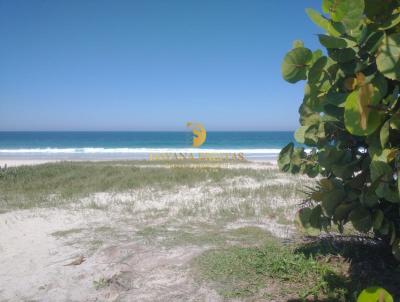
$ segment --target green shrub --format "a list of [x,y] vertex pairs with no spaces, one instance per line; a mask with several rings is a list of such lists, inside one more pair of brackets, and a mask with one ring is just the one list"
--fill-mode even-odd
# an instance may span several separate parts
[[292,49],[286,54],[282,66],[282,73],[285,80],[291,83],[306,80],[303,101],[299,109],[300,117],[300,126],[294,134],[297,142],[308,147],[306,150],[291,143],[282,149],[278,161],[281,170],[293,173],[304,173],[311,177],[321,176],[319,185],[309,193],[309,206],[299,211],[298,220],[307,230],[326,229],[335,223],[341,231],[347,222],[351,222],[355,229],[364,233],[371,232],[390,243],[394,255],[400,259],[400,169],[400,104],[399,97],[400,75],[400,0],[323,0],[322,8],[324,15],[312,9],[305,10],[311,20],[327,33],[318,35],[319,40],[325,51],[317,50],[313,52],[300,41],[295,42]]

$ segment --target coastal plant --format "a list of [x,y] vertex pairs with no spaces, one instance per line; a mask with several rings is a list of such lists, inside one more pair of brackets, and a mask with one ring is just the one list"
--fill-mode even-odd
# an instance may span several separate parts
[[341,232],[349,221],[357,231],[374,235],[389,244],[395,257],[400,258],[400,103],[399,99],[400,81],[400,0],[322,0],[322,14],[312,9],[307,9],[306,13],[313,22],[324,30],[325,34],[319,34],[318,39],[324,50],[311,50],[305,47],[301,41],[295,41],[292,49],[285,55],[282,67],[283,78],[290,83],[305,81],[303,101],[299,109],[300,125],[294,136],[299,145],[289,144],[281,150],[278,161],[281,171],[306,174],[310,177],[318,177],[318,186],[311,188],[306,205],[297,215],[297,220],[306,231],[329,230],[332,225],[336,225]]

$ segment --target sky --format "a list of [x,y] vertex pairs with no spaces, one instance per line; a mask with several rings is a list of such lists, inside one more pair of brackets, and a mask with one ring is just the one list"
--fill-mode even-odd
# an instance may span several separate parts
[[174,131],[185,130],[186,121],[202,122],[208,130],[237,131],[294,130],[298,125],[298,108],[302,100],[304,83],[290,84],[282,80],[280,68],[285,53],[291,49],[293,40],[300,39],[312,50],[320,48],[316,34],[322,32],[306,17],[305,8],[310,7],[320,10],[321,0],[285,1],[262,0],[82,0],[0,0],[0,131],[100,131],[104,130],[153,131]]

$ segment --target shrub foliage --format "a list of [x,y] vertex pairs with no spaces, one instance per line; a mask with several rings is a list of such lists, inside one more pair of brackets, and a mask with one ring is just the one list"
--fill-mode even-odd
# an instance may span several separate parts
[[326,32],[317,36],[325,50],[312,51],[304,46],[301,41],[295,41],[292,49],[286,55],[282,64],[282,74],[284,79],[290,83],[306,80],[303,101],[299,109],[300,117],[300,126],[295,133],[295,138],[298,143],[306,146],[306,150],[291,143],[282,149],[278,161],[281,170],[293,173],[304,173],[311,177],[320,176],[318,184],[310,193],[309,206],[300,210],[297,217],[303,227],[308,231],[327,229],[333,224],[337,225],[341,231],[346,223],[351,222],[355,229],[364,233],[372,232],[389,243],[395,256],[400,259],[400,102],[399,98],[400,80],[400,0],[322,0],[322,14],[312,9],[305,10],[311,20]]

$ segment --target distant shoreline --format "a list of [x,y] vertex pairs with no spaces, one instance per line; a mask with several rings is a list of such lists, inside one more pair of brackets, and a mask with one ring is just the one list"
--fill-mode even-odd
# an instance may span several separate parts
[[[147,159],[140,159],[118,158],[27,158],[7,157],[9,158],[0,157],[0,168],[8,167],[29,166],[45,164],[49,163],[70,162],[103,162],[116,161],[114,162],[123,161],[146,162],[151,162],[157,165],[157,161],[151,161]],[[204,163],[217,164],[221,163],[238,164],[242,164],[247,162],[256,163],[266,163],[275,166],[276,164],[276,158],[248,158],[246,162],[240,161],[210,161],[196,160],[192,162],[197,163]],[[184,161],[171,161],[171,163],[179,163]]]
[[32,165],[52,162],[65,161],[104,161],[127,160],[146,160],[156,157],[153,155],[168,155],[169,159],[173,159],[174,155],[181,157],[180,155],[193,155],[198,160],[199,157],[210,156],[220,157],[226,155],[243,154],[245,160],[252,161],[276,161],[280,150],[278,149],[206,149],[184,148],[138,148],[134,149],[122,148],[107,149],[103,148],[85,148],[55,149],[48,148],[44,149],[22,149],[8,150],[0,149],[0,165],[14,166],[25,165]]

